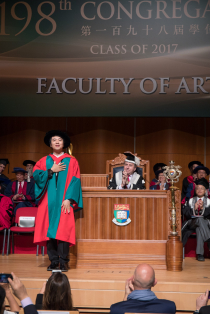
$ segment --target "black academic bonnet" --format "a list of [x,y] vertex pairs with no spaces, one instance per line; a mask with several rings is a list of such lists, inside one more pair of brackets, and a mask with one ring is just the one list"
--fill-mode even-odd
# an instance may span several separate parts
[[5,298],[6,295],[5,290],[1,285],[0,288],[0,311],[1,311]]
[[47,132],[44,138],[44,143],[48,146],[50,147],[50,141],[52,137],[57,136],[61,137],[64,141],[64,147],[62,148],[66,148],[69,147],[70,143],[71,143],[70,138],[66,133],[59,130],[52,130]]
[[136,164],[138,167],[140,164],[140,159],[132,154],[130,153],[125,153],[127,152],[123,153],[126,157],[125,161],[126,161]]
[[24,169],[20,167],[14,167],[12,173],[23,172],[24,173],[26,173],[29,172]]
[[208,176],[209,174],[209,169],[206,167],[202,165],[198,166],[193,170],[194,175],[195,174],[200,170],[204,170]]
[[197,164],[199,167],[199,165],[203,166],[203,164],[199,161],[191,161],[188,165],[189,170],[194,164]]
[[35,166],[36,162],[31,160],[25,160],[23,163],[24,166],[27,166],[27,164],[33,164],[31,165]]
[[196,185],[201,185],[205,187],[207,190],[209,187],[209,182],[204,178],[200,178],[202,179],[197,179],[195,182]]
[[9,160],[7,159],[0,159],[0,164],[2,164],[6,166],[8,163],[9,165]]
[[158,179],[159,174],[164,172],[164,170],[159,170],[155,172],[155,177]]
[[158,171],[159,168],[162,167],[160,168],[167,166],[166,164],[162,163],[157,163],[153,166],[153,170],[155,174],[157,170]]

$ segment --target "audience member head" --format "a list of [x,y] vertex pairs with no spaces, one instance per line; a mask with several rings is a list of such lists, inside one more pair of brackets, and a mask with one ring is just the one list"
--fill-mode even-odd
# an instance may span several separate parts
[[65,148],[69,147],[69,146],[71,142],[69,137],[66,133],[59,130],[52,130],[48,132],[47,132],[44,139],[45,144],[53,149],[53,151],[58,153],[62,152]]
[[200,165],[196,167],[193,171],[194,174],[197,174],[197,179],[205,178],[208,174],[209,176],[209,169],[206,167],[202,165]]
[[51,275],[46,284],[46,286],[43,298],[43,309],[46,310],[59,310],[68,311],[72,310],[73,305],[72,302],[71,290],[70,286],[69,281],[66,275],[60,272],[56,272]]
[[141,165],[140,164],[140,159],[134,155],[128,152],[125,152],[124,154],[126,157],[124,165],[124,169],[127,173],[128,175],[132,175],[136,170],[137,166]]
[[155,278],[155,274],[154,270],[150,265],[146,264],[139,264],[136,268],[134,272],[132,283],[134,288],[134,290],[143,290],[150,289],[157,284],[157,280]]
[[162,170],[162,167],[168,166],[166,164],[162,163],[156,163],[153,167],[153,169],[154,173],[155,173],[160,170]]
[[25,174],[25,178],[26,180],[29,175],[29,177],[33,176],[33,168],[35,165],[37,163],[31,160],[25,160],[23,163],[23,164],[26,168],[27,173]]
[[0,174],[2,174],[5,169],[7,164],[9,164],[9,160],[7,159],[0,159]]
[[16,179],[19,183],[20,182],[24,181],[25,177],[25,174],[28,172],[22,168],[18,167],[15,167],[12,172],[13,173],[17,174],[16,175]]
[[159,170],[155,172],[155,176],[158,181],[166,183],[164,182],[166,182],[166,178],[163,173],[164,170]]
[[35,165],[37,163],[31,160],[25,160],[23,163],[23,164],[26,168],[26,171],[31,172],[33,172],[33,168]]
[[197,179],[195,182],[196,186],[195,184],[195,192],[197,196],[201,198],[202,197],[205,195],[206,191],[209,187],[209,182],[204,178],[200,179]]
[[203,166],[203,164],[199,161],[191,161],[188,165],[189,171],[190,169],[191,174],[193,174],[194,169],[198,166]]
[[5,290],[1,285],[0,288],[0,314],[3,314],[4,313],[5,305],[5,298],[6,294]]

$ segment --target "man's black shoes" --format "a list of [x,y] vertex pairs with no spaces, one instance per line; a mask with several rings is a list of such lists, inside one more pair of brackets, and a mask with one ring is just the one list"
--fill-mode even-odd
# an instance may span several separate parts
[[60,270],[63,272],[67,272],[68,270],[67,264],[65,263],[60,263]]
[[52,263],[48,266],[47,271],[50,271],[60,269],[58,268],[59,264],[54,262],[50,262]]
[[199,254],[198,253],[197,260],[200,261],[205,261],[205,259],[203,255]]

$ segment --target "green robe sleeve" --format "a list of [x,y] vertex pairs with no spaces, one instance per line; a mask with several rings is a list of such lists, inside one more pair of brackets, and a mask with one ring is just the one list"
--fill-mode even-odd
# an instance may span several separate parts
[[47,187],[48,177],[48,171],[46,168],[46,161],[45,163],[41,160],[39,161],[38,161],[34,168],[33,176],[35,181],[35,197],[37,200],[41,199],[41,198],[45,191]]
[[79,166],[77,161],[76,161],[74,166],[72,179],[69,185],[65,195],[65,199],[67,199],[71,201],[71,207],[73,207],[74,211],[82,210],[83,206],[82,191],[81,187],[80,172]]

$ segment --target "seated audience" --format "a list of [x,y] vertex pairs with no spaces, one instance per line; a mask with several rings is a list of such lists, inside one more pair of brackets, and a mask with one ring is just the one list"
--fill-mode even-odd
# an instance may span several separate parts
[[[9,288],[9,284],[0,284],[0,314],[19,313],[20,309],[20,308],[15,299]],[[10,309],[10,311],[5,310],[5,298],[7,299]]]
[[182,200],[182,204],[183,204],[192,197],[196,196],[195,192],[195,188],[197,180],[199,180],[206,177],[208,174],[209,176],[209,169],[206,167],[202,165],[199,165],[201,166],[197,166],[193,171],[193,174],[197,176],[197,177],[194,182],[189,184],[187,190],[186,197]]
[[35,162],[31,160],[25,160],[23,163],[23,164],[26,168],[27,173],[25,175],[25,179],[28,181],[26,182],[31,182],[29,181],[33,180],[33,169],[36,163],[37,162]]
[[25,176],[26,171],[22,168],[16,167],[12,172],[16,174],[16,181],[9,183],[6,189],[4,194],[9,197],[12,201],[14,206],[14,215],[15,215],[18,208],[27,207],[31,207],[35,206],[35,196],[34,191],[35,187],[34,182],[26,182],[24,178]]
[[196,196],[187,201],[185,205],[182,210],[184,217],[188,220],[183,224],[182,231],[182,236],[183,246],[185,246],[190,235],[194,232],[196,232],[197,242],[196,252],[198,261],[204,261],[204,242],[207,242],[210,249],[210,227],[209,223],[210,215],[210,199],[205,196],[206,191],[209,185],[208,181],[204,178],[197,180],[195,190]]
[[0,227],[3,227],[8,229],[11,226],[13,217],[13,204],[10,198],[4,195],[3,196],[4,190],[4,185],[3,187],[1,181],[0,183]]
[[135,189],[139,190],[141,189],[145,189],[144,182],[145,184],[145,182],[141,175],[137,173],[136,169],[140,164],[140,159],[137,157],[129,153],[125,153],[123,154],[127,156],[126,157],[124,165],[124,171],[120,171],[116,173],[110,181],[109,184],[108,189]]
[[56,272],[51,275],[47,282],[45,282],[40,292],[37,296],[36,301],[36,308],[39,310],[43,309],[44,310],[51,310],[70,311],[73,309],[72,302],[71,288],[70,287],[69,281],[66,275],[60,272]]
[[[153,169],[154,173],[155,173],[160,170],[162,170],[162,167],[168,166],[166,164],[162,163],[156,163],[153,167]],[[150,186],[150,187],[156,184],[158,184],[158,180],[156,177],[151,181]]]
[[182,200],[185,196],[186,198],[187,189],[189,185],[190,184],[194,182],[197,177],[197,175],[193,173],[194,169],[198,166],[203,166],[203,164],[199,161],[191,161],[188,165],[188,167],[191,173],[191,175],[186,177],[183,179],[182,188]]
[[196,300],[196,312],[195,310],[194,314],[200,313],[198,314],[209,314],[210,312],[210,305],[208,306],[207,307],[208,301],[209,292],[207,289],[206,292],[198,297]]
[[7,164],[9,164],[9,160],[7,159],[0,159],[0,177],[6,179],[10,179],[3,174],[3,173],[5,169]]
[[155,173],[157,181],[154,185],[150,185],[150,190],[169,190],[169,185],[166,181],[166,178],[163,173],[164,170],[159,170]]
[[146,264],[139,264],[136,269],[133,276],[126,281],[125,288],[125,293],[123,301],[111,305],[110,310],[110,314],[138,313],[176,313],[176,307],[174,302],[168,300],[162,299],[158,299],[155,294],[155,293],[150,290],[157,284],[157,280],[155,278],[155,274],[154,270],[150,265]]
[[38,313],[35,306],[28,295],[25,287],[18,277],[12,272],[13,279],[8,278],[9,283],[11,286],[14,294],[21,302],[22,308],[23,306],[24,312],[26,314],[38,314]]

